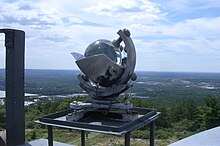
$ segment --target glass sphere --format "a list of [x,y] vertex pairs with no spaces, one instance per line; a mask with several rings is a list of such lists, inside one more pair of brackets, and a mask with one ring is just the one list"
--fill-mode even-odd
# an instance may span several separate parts
[[102,39],[103,40],[98,40],[92,43],[87,47],[85,51],[84,56],[87,57],[99,54],[104,54],[108,57],[113,61],[117,63],[117,54],[115,50],[116,50],[111,41]]
[[[121,65],[122,60],[121,53],[120,49],[115,47],[112,43],[111,41],[102,39],[100,40],[98,40],[90,44],[86,49],[84,55],[86,57],[88,57],[100,54],[104,54],[111,60],[116,64]],[[111,70],[110,72],[109,67],[105,74],[95,75],[97,76],[89,81],[93,81],[95,83],[99,83],[99,85],[106,87],[110,86],[114,84],[118,78],[120,74],[115,73],[117,74],[112,75]]]

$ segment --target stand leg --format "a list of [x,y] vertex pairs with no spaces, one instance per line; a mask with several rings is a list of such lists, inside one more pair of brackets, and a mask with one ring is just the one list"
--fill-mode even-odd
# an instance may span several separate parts
[[52,126],[48,126],[48,146],[53,146],[53,137]]
[[130,132],[127,132],[125,135],[125,146],[130,146]]
[[85,146],[85,131],[81,130],[81,146]]
[[155,121],[152,121],[150,124],[150,146],[154,146],[154,140],[155,126]]

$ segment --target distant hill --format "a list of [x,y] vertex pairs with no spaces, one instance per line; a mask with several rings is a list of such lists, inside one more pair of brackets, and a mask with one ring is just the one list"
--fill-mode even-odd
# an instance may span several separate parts
[[[201,102],[202,97],[209,95],[220,96],[220,73],[195,73],[173,72],[136,72],[138,77],[136,81],[132,82],[134,86],[126,93],[132,93],[133,97],[143,98],[147,97],[152,100],[160,102],[165,102],[172,103],[179,102],[185,99],[192,99],[197,102]],[[76,70],[45,70],[29,69],[25,69],[25,92],[46,95],[64,95],[76,93],[82,93],[83,90],[78,86],[79,82],[76,76],[81,72]],[[0,69],[0,90],[4,90],[4,69]]]

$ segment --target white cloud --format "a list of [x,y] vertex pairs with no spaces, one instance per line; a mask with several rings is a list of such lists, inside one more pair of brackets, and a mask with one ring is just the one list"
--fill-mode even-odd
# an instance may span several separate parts
[[75,23],[82,24],[84,21],[76,17],[69,17],[70,24],[71,23]]
[[137,24],[139,23],[135,24],[135,23],[130,25],[129,24],[128,29],[131,30],[132,34],[132,36],[147,36],[156,34],[160,34],[161,32],[159,28],[157,28],[159,27],[155,25],[151,25]]
[[[220,50],[218,43],[220,34],[219,23],[220,25],[220,17],[217,17],[213,18],[202,18],[187,20],[181,22],[170,24],[166,24],[154,26],[144,25],[138,24],[130,25],[129,29],[133,30],[136,38],[138,36],[143,38],[146,41],[142,41],[146,46],[146,42],[150,42],[145,37],[151,38],[149,37],[154,37],[153,41],[155,44],[160,44],[159,46],[155,46],[155,47],[164,48],[173,48],[177,50],[193,50],[199,53],[213,52],[214,54],[214,51]],[[165,44],[162,47],[161,44]]]
[[112,1],[107,1],[98,3],[84,9],[83,10],[84,12],[91,13],[97,15],[105,16],[109,19],[114,19],[116,25],[119,21],[121,23],[125,22],[134,23],[138,20],[143,22],[144,23],[151,23],[154,21],[161,19],[164,15],[160,10],[157,4],[149,1],[147,0],[117,0]]
[[203,18],[191,19],[185,20],[181,22],[169,24],[155,25],[154,26],[148,25],[134,24],[136,25],[130,25],[134,39],[135,44],[137,51],[137,55],[141,56],[145,53],[145,57],[141,59],[138,63],[145,62],[154,63],[155,67],[149,64],[144,67],[137,66],[145,71],[148,67],[154,70],[165,70],[166,67],[168,71],[169,70],[177,70],[181,71],[189,69],[187,70],[199,71],[197,70],[205,71],[205,69],[209,70],[219,70],[213,66],[219,66],[218,61],[216,61],[220,59],[220,32],[219,28],[220,21],[220,17],[216,17],[212,18]]
[[220,7],[220,1],[218,0],[198,0],[194,1],[190,0],[168,0],[170,1],[159,0],[159,2],[160,6],[161,6],[165,9],[169,11],[184,12],[190,12],[196,10],[202,9],[206,9],[210,8],[215,7],[215,8]]
[[160,24],[160,25],[155,23],[154,25],[134,24],[129,25],[129,27],[128,28],[134,31],[135,36],[145,36],[152,35],[157,36],[170,38],[169,37],[181,38],[185,38],[204,37],[208,39],[212,39],[219,38],[220,34],[219,23],[220,25],[220,17],[215,17],[213,18],[202,18],[190,19],[182,21],[176,23],[164,24]]
[[53,25],[60,23],[60,21],[58,17],[57,16],[55,11],[50,11],[43,9],[45,8],[40,8],[40,7],[29,2],[23,2],[18,1],[14,3],[0,3],[0,7],[2,11],[1,14],[1,20],[0,24],[2,23],[14,27],[12,26],[19,25],[23,26],[27,25],[33,28],[47,28]]
[[[220,31],[219,27],[220,21],[220,17],[215,16],[211,17],[200,16],[193,18],[182,18],[179,12],[192,11],[220,6],[220,2],[216,0],[202,1],[181,1],[177,0],[165,1],[159,0],[158,3],[147,0],[117,0],[109,1],[95,0],[91,1],[87,0],[76,1],[68,0],[62,0],[62,2],[58,0],[38,1],[30,1],[23,0],[14,2],[0,2],[0,26],[25,30],[26,34],[26,44],[27,68],[69,68],[67,69],[78,68],[73,64],[73,59],[69,53],[74,51],[82,53],[89,44],[94,41],[102,38],[112,40],[118,38],[117,31],[125,27],[130,30],[137,50],[138,62],[139,64],[137,69],[152,70],[154,65],[163,69],[167,68],[171,70],[175,70],[174,66],[181,63],[176,56],[188,57],[193,61],[193,55],[202,57],[206,55],[213,58],[220,59],[220,53],[219,49],[220,43]],[[175,58],[176,65],[171,66],[170,58]],[[170,19],[170,15],[178,16],[178,19],[174,21]],[[146,65],[142,63],[147,58],[152,65]],[[53,64],[59,59],[59,63]],[[172,19],[177,18],[172,16]]]

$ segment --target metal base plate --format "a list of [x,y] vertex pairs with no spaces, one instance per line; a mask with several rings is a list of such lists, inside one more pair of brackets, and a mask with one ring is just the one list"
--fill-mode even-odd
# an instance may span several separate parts
[[66,128],[71,129],[88,131],[92,132],[107,133],[107,134],[122,135],[128,132],[135,130],[144,126],[148,124],[157,119],[160,113],[153,109],[137,108],[133,108],[129,110],[131,113],[135,113],[138,117],[132,120],[128,121],[122,121],[115,119],[109,118],[98,118],[95,116],[89,116],[78,121],[67,121],[65,116],[75,111],[72,109],[49,115],[39,118],[39,119],[38,123],[42,124],[47,125]]
[[129,110],[133,108],[133,104],[128,102],[126,103],[115,103],[117,102],[112,103],[108,102],[104,103],[94,102],[84,102],[72,101],[74,102],[70,103],[70,108],[74,109],[75,110],[79,110],[87,108],[102,109],[109,109],[107,110],[111,109],[124,110]]

